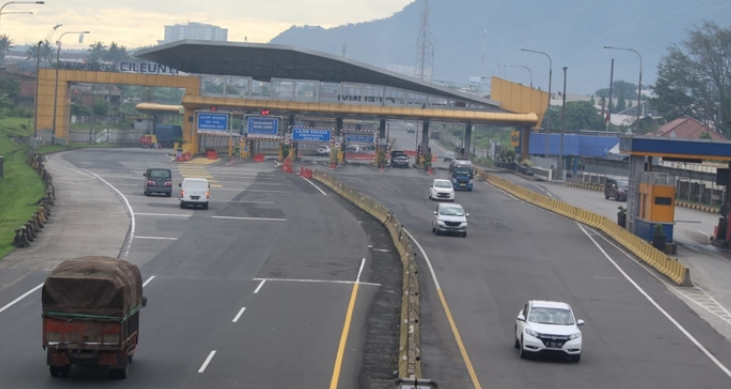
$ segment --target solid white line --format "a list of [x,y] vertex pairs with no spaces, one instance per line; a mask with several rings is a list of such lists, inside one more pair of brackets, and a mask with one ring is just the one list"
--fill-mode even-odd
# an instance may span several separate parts
[[256,289],[255,288],[254,294],[258,294],[258,293],[263,286],[266,282],[267,281],[266,279],[262,279],[260,283]]
[[[253,281],[262,281],[285,282],[313,283],[320,283],[343,284],[352,284],[357,283],[353,281],[341,280],[325,280],[303,279],[298,279],[276,278],[254,278]],[[361,285],[374,286],[380,286],[382,285],[377,283],[363,282],[357,282]]]
[[213,350],[208,356],[198,371],[198,373],[203,373],[211,361],[213,357],[216,353],[216,350]]
[[697,340],[680,324],[669,314],[650,296],[616,263],[596,241],[584,228],[580,223],[576,223],[582,231],[592,242],[598,249],[631,284],[659,311],[673,324],[698,348],[713,362],[729,377],[731,378],[731,371],[728,369],[717,359]]
[[418,249],[419,249],[427,264],[434,282],[437,290],[440,290],[441,288],[436,275],[434,269],[428,256],[423,248],[408,230],[405,227],[403,230],[416,245]]
[[362,272],[363,271],[366,259],[367,258],[363,258],[359,269],[355,283],[360,283],[360,280]]
[[177,214],[173,214],[153,213],[138,213],[135,215],[140,216],[150,216],[169,217],[191,217],[192,215]]
[[135,236],[136,239],[151,240],[177,240],[177,238],[165,237],[157,237],[139,236]]
[[94,177],[77,169],[65,166],[52,161],[50,157],[47,162],[48,163],[71,171],[89,178],[94,178]]
[[152,275],[154,276],[152,276],[146,280],[143,284],[143,288],[147,286],[156,276]]
[[235,323],[237,322],[242,315],[246,309],[244,306],[238,313],[235,317],[232,322]]
[[0,313],[1,313],[28,296],[39,289],[43,286],[43,283],[25,293],[11,302],[0,308]]
[[222,216],[212,216],[211,218],[215,219],[234,220],[240,220],[261,221],[267,221],[284,222],[287,220],[283,218],[270,218],[248,217],[244,217]]
[[308,182],[319,191],[324,195],[327,196],[327,194],[315,184],[310,180],[304,177],[300,176],[302,178]]
[[127,242],[126,248],[124,250],[123,259],[127,258],[131,249],[132,243],[134,238],[136,223],[135,218],[135,214],[129,201],[127,197],[113,185],[108,182],[93,172],[88,172],[92,175],[106,184],[120,196],[125,204],[129,214],[130,222],[129,238]]

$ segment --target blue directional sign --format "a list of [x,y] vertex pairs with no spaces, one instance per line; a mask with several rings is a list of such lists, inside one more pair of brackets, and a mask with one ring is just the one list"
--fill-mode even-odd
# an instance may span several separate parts
[[279,119],[272,117],[248,117],[247,122],[247,133],[250,135],[277,135],[278,131]]
[[299,141],[311,141],[326,142],[330,142],[332,138],[332,130],[326,129],[314,129],[298,128],[296,127],[292,129],[292,140],[296,142]]
[[362,135],[346,134],[346,142],[349,143],[374,143],[374,136],[373,134],[369,135]]
[[198,113],[197,120],[197,126],[198,130],[211,131],[224,131],[228,130],[228,124],[229,116],[228,114],[210,113]]

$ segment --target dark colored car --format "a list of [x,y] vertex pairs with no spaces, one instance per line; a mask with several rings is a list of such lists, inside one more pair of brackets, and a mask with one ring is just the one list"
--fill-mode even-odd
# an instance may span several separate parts
[[410,158],[408,155],[404,154],[396,154],[392,159],[391,165],[395,168],[396,167],[403,167],[408,168],[410,164]]
[[153,193],[159,193],[164,194],[168,197],[171,197],[172,191],[172,174],[170,169],[166,168],[148,168],[146,172],[142,175],[146,177],[145,183],[143,188],[145,196],[148,196]]
[[617,201],[626,201],[629,190],[628,180],[624,179],[618,179],[606,177],[604,191],[605,199],[613,198]]

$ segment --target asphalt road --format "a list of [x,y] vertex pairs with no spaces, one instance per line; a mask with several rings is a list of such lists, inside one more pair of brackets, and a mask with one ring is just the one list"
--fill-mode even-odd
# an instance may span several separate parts
[[[466,358],[462,355],[424,258],[420,256],[422,366],[425,378],[436,380],[441,387],[458,388],[587,388],[685,388],[689,387],[728,388],[731,378],[703,350],[714,356],[723,366],[731,366],[731,348],[729,343],[668,290],[663,282],[589,229],[586,233],[575,222],[531,206],[484,183],[478,183],[474,192],[457,192],[457,200],[470,215],[469,237],[433,236],[430,229],[431,214],[436,205],[428,200],[428,184],[432,178],[446,178],[446,171],[430,176],[416,170],[387,169],[382,173],[367,167],[341,167],[333,173],[346,183],[373,197],[391,209],[424,249],[431,263],[466,351]],[[578,317],[585,320],[583,357],[580,364],[520,360],[513,346],[515,316],[528,299],[561,300],[572,305]],[[476,379],[470,379],[470,366]]]
[[[149,305],[142,311],[140,344],[126,382],[107,381],[105,371],[75,367],[68,379],[52,379],[45,364],[45,353],[41,350],[40,291],[36,290],[0,312],[0,343],[7,345],[0,355],[0,386],[10,388],[66,387],[93,384],[147,388],[214,388],[231,387],[264,388],[296,387],[329,388],[335,371],[339,372],[338,388],[357,388],[369,326],[368,317],[380,287],[372,270],[373,257],[367,246],[372,243],[360,220],[331,193],[327,195],[300,177],[276,170],[273,163],[220,166],[171,163],[164,153],[152,150],[87,150],[63,154],[61,163],[73,169],[94,173],[118,189],[130,204],[135,216],[135,230],[127,259],[141,266]],[[210,210],[178,208],[177,185],[183,176],[208,176],[212,183]],[[171,197],[147,197],[142,194],[143,173],[148,165],[172,167],[176,189]],[[0,309],[42,283],[47,272],[35,272],[0,289]],[[344,326],[348,314],[353,319],[349,327]],[[109,222],[128,223],[127,219],[117,219]],[[340,343],[345,329],[347,344]],[[359,287],[352,302],[356,279]]]

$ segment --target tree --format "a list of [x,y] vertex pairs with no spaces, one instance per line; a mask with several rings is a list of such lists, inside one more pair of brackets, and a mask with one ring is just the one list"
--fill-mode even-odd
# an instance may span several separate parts
[[596,105],[595,99],[593,94],[592,96],[591,94],[590,103],[590,104],[595,105]]
[[[40,60],[43,65],[47,66],[55,60],[56,52],[56,47],[46,40],[41,44],[40,51]],[[27,48],[25,53],[28,60],[36,60],[38,57],[38,45],[32,45]]]
[[658,66],[658,77],[656,83],[652,88],[656,97],[650,100],[653,106],[668,122],[682,116],[690,116],[702,122],[708,119],[716,130],[728,136],[731,130],[731,26],[725,29],[712,22],[704,22],[701,26],[690,32],[688,38],[679,44],[670,47]]
[[87,52],[86,62],[90,64],[98,64],[108,56],[108,48],[104,43],[100,42],[96,42],[91,44]]
[[4,35],[0,35],[0,65],[5,63],[4,62],[6,53],[11,49],[13,45],[13,41],[5,34]]
[[[622,93],[626,96],[631,96],[637,93],[638,88],[636,84],[621,80],[617,80],[612,83],[612,97],[615,98]],[[609,98],[609,88],[598,89],[595,93],[597,97]]]
[[[605,131],[604,120],[595,107],[589,101],[575,101],[566,103],[566,112],[565,116],[566,124],[565,130],[574,132],[583,130],[596,131]],[[547,116],[550,115],[552,126],[558,130],[561,126],[561,107],[552,107]]]
[[617,104],[613,112],[611,113],[615,113],[623,111],[627,108],[627,105],[625,99],[625,94],[624,90],[623,90],[619,92]]
[[118,45],[116,42],[112,42],[109,46],[107,50],[102,51],[102,55],[101,59],[112,63],[116,65],[129,59],[130,59],[130,55],[128,52],[126,47],[122,45]]
[[16,79],[11,77],[5,76],[0,75],[0,91],[5,97],[7,106],[13,106],[17,105],[20,93],[20,82]]

